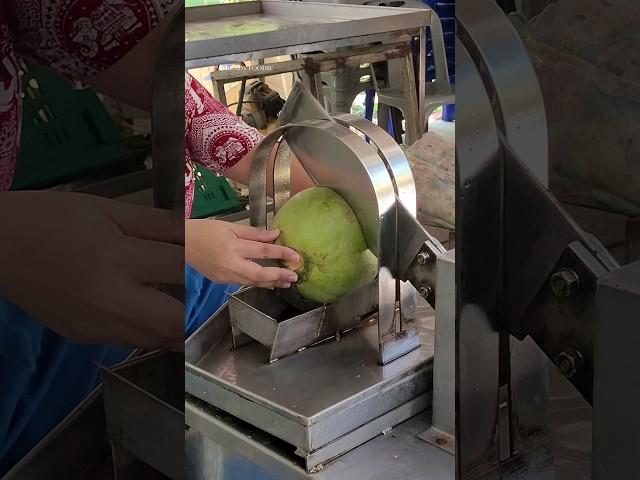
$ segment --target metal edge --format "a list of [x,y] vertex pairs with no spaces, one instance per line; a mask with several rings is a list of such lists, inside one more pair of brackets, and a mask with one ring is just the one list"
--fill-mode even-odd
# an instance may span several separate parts
[[[335,18],[335,12],[348,11],[354,13],[378,11],[390,12],[390,15],[380,15],[364,18],[360,16],[341,22],[322,24],[322,37],[308,39],[301,45],[360,37],[385,33],[389,33],[430,27],[432,13],[431,9],[415,9],[371,6],[367,5],[328,4],[311,2],[293,2],[286,0],[263,0],[262,5],[271,11],[265,13],[280,13],[284,15],[292,15],[298,10],[308,13],[308,8],[313,6],[331,11]],[[247,41],[256,34],[250,34],[234,37],[234,42],[229,42],[227,38],[190,41],[185,40],[185,61],[191,61],[208,57],[219,57],[246,53],[252,50],[246,50]],[[291,47],[291,32],[284,31],[272,32],[270,37],[276,40],[268,49]],[[402,25],[395,28],[389,29],[389,23],[391,19]],[[198,22],[193,20],[185,22],[185,37],[188,31],[189,24]],[[205,9],[212,9],[219,6],[213,5],[206,7],[195,7]],[[345,33],[334,33],[334,30],[345,31]],[[210,51],[216,47],[219,51]],[[233,5],[244,5],[241,2]]]
[[304,457],[308,473],[312,473],[318,467],[356,448],[381,434],[386,434],[393,428],[404,421],[428,409],[431,403],[431,395],[427,392],[380,416],[321,448],[313,452],[296,451],[296,454]]

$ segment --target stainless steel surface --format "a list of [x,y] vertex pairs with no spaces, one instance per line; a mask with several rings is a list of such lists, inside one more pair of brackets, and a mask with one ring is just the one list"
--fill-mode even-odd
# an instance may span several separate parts
[[186,422],[196,432],[195,437],[207,437],[208,443],[198,438],[204,453],[198,457],[199,463],[213,457],[219,462],[225,464],[227,475],[219,469],[209,468],[207,480],[235,480],[248,470],[274,480],[388,480],[392,479],[413,480],[446,480],[454,478],[454,462],[451,455],[418,439],[417,435],[428,426],[429,412],[419,414],[340,457],[336,460],[323,465],[322,469],[312,474],[307,474],[290,451],[284,448],[270,437],[196,400],[186,399]]
[[419,437],[455,455],[455,391],[456,387],[455,380],[455,346],[456,342],[455,327],[456,297],[455,290],[455,251],[451,250],[437,259],[438,293],[435,304],[435,329],[434,352],[433,381],[433,399],[432,404],[433,416],[430,428]]
[[[456,46],[458,103],[466,105],[457,112],[457,173],[456,222],[461,226],[456,232],[458,263],[461,269],[458,278],[458,316],[456,326],[459,344],[456,356],[457,382],[457,478],[464,479],[493,475],[497,478],[508,478],[523,474],[528,462],[526,474],[533,478],[546,468],[549,461],[546,415],[547,381],[546,360],[531,340],[517,341],[495,328],[505,313],[501,306],[505,284],[502,278],[504,248],[513,242],[502,234],[505,197],[499,135],[504,134],[525,163],[543,183],[547,177],[547,138],[545,114],[539,87],[527,52],[509,21],[494,1],[464,1],[457,3],[458,39]],[[500,470],[500,460],[506,456],[511,457]],[[508,396],[500,398],[498,393],[506,391]]]
[[514,149],[540,181],[546,185],[548,181],[548,141],[547,124],[542,94],[536,74],[525,46],[511,23],[496,2],[489,0],[473,1],[467,0],[459,3],[456,9],[456,16],[458,23],[458,35],[469,48],[475,63],[482,66],[479,74],[488,90],[492,93],[494,120],[498,130],[502,131]]
[[181,65],[176,60],[182,57],[184,45],[181,37],[184,26],[184,10],[180,9],[172,20],[165,35],[156,63],[151,87],[153,96],[151,117],[152,127],[153,187],[154,197],[154,206],[168,210],[173,210],[180,218],[184,218],[184,140],[183,136],[184,126],[183,120],[184,114],[184,73]]
[[636,261],[604,276],[599,282],[597,300],[600,314],[596,324],[595,396],[593,406],[593,440],[592,479],[599,480],[628,477],[635,468],[640,442],[640,433],[637,422],[637,409],[640,402],[640,385],[638,381],[640,369],[640,360],[637,352],[639,335],[640,301],[640,261]]
[[[320,112],[320,118],[310,118],[280,127],[265,138],[255,153],[250,176],[250,205],[252,226],[267,228],[266,200],[268,172],[267,168],[274,149],[285,143],[295,153],[301,164],[316,184],[332,188],[348,202],[358,219],[370,250],[378,256],[379,266],[377,286],[378,302],[378,319],[380,363],[385,364],[417,347],[418,338],[412,325],[416,298],[415,290],[409,284],[401,284],[399,273],[399,253],[402,249],[400,238],[415,238],[414,231],[422,232],[424,237],[440,248],[434,248],[434,256],[445,250],[417,224],[415,186],[409,164],[399,147],[380,129],[369,122],[347,114],[339,114],[331,119]],[[275,151],[276,161],[273,168],[274,188],[279,187],[274,193],[278,207],[289,195],[289,162]],[[309,95],[304,87],[298,86],[289,103],[301,103]],[[399,217],[402,212],[414,219],[404,223],[400,229]],[[355,129],[366,135],[371,143],[367,142],[348,128]],[[352,300],[345,298],[338,301],[336,308],[341,309],[340,304],[349,304]],[[312,110],[321,111],[316,101],[309,101]],[[296,111],[296,107],[289,106],[284,112]],[[371,311],[367,309],[359,313],[363,316]],[[245,324],[244,333],[252,328]]]
[[305,457],[306,470],[310,472],[317,472],[324,468],[324,465],[344,454],[362,445],[381,434],[391,431],[396,426],[420,413],[424,412],[431,405],[431,393],[425,393],[359,427],[318,450],[309,453],[301,452]]
[[203,352],[200,342],[209,342],[211,331],[224,315],[224,309],[211,319],[186,342],[187,358],[185,386],[187,392],[297,447],[303,452],[312,452],[351,432],[429,391],[431,384],[431,360],[433,353],[433,311],[424,306],[419,320],[421,347],[386,366],[377,364],[377,332],[373,325],[346,333],[337,340],[327,341],[273,363],[265,364],[265,347],[253,341],[232,351],[230,335],[200,358],[193,358],[192,351]]
[[195,65],[191,61],[215,57],[224,57],[258,51],[271,50],[288,47],[296,47],[301,54],[306,45],[416,29],[429,26],[431,17],[431,9],[402,9],[383,7],[272,0],[260,2],[245,2],[187,9],[185,29],[185,59],[189,69]]
[[182,410],[182,363],[179,355],[155,352],[137,358],[114,369],[105,369],[103,384],[107,431],[113,450],[115,474],[118,479],[118,472],[120,448],[173,480],[184,479],[184,451],[182,439],[184,428],[184,414]]
[[375,285],[368,285],[354,292],[338,302],[327,305],[315,306],[309,310],[297,310],[287,298],[287,293],[253,288],[244,289],[231,295],[229,299],[229,313],[234,347],[239,347],[253,338],[271,350],[264,360],[272,361],[294,353],[302,348],[332,337],[350,329],[365,325],[376,320],[373,316],[377,307],[377,298]]
[[[26,480],[46,478],[81,478],[88,475],[96,480],[105,479],[111,480],[113,474],[111,464],[111,454],[106,427],[102,384],[93,391],[44,437],[4,476],[2,480]],[[130,355],[129,359],[140,353],[136,350]],[[117,364],[111,368],[118,368]]]
[[90,475],[93,479],[112,479],[110,449],[107,436],[101,386],[93,392],[67,417],[46,436],[4,476],[2,480],[34,480],[46,478],[80,478],[84,475]]

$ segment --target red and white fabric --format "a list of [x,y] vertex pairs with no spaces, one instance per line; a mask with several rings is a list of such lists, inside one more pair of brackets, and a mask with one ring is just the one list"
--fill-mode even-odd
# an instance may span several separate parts
[[189,218],[192,206],[194,188],[193,165],[198,164],[210,169],[218,174],[223,174],[226,170],[234,165],[259,143],[262,137],[257,130],[249,126],[231,112],[219,102],[198,82],[192,76],[185,72],[185,216]]

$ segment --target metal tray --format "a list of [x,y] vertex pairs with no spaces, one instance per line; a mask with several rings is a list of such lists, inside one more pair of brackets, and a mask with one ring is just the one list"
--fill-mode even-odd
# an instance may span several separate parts
[[386,428],[391,427],[427,408],[431,402],[433,343],[433,311],[425,305],[418,308],[421,347],[385,366],[378,366],[377,328],[375,324],[356,329],[341,336],[340,341],[329,340],[272,363],[265,363],[265,347],[255,341],[234,350],[232,345],[228,304],[227,304],[186,341],[186,359],[185,386],[186,392],[296,447],[296,454],[304,458],[308,470],[373,438]]
[[274,54],[301,53],[313,46],[318,47],[321,43],[345,40],[349,46],[358,44],[357,38],[421,29],[429,26],[431,19],[431,10],[306,2],[296,2],[284,0],[263,0],[188,8],[186,12],[185,33],[185,60],[189,68],[207,65],[197,61],[219,57],[229,57],[235,55],[270,51]]

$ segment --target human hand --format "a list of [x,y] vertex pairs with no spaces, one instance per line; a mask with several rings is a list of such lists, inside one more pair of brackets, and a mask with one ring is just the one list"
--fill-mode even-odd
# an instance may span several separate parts
[[298,254],[293,250],[286,247],[273,244],[280,232],[261,230],[249,226],[214,220],[187,220],[185,227],[186,234],[185,253],[186,263],[206,277],[218,283],[225,284],[252,285],[264,288],[289,288],[297,279],[297,274],[289,269],[275,267],[265,267],[256,263],[252,259],[279,259],[293,261],[298,261]]
[[114,344],[152,348],[184,349],[183,303],[156,289],[157,285],[184,285],[184,236],[183,219],[173,213],[82,194],[43,191],[39,192],[0,192],[0,265],[0,294],[55,332],[74,341],[85,343]]

